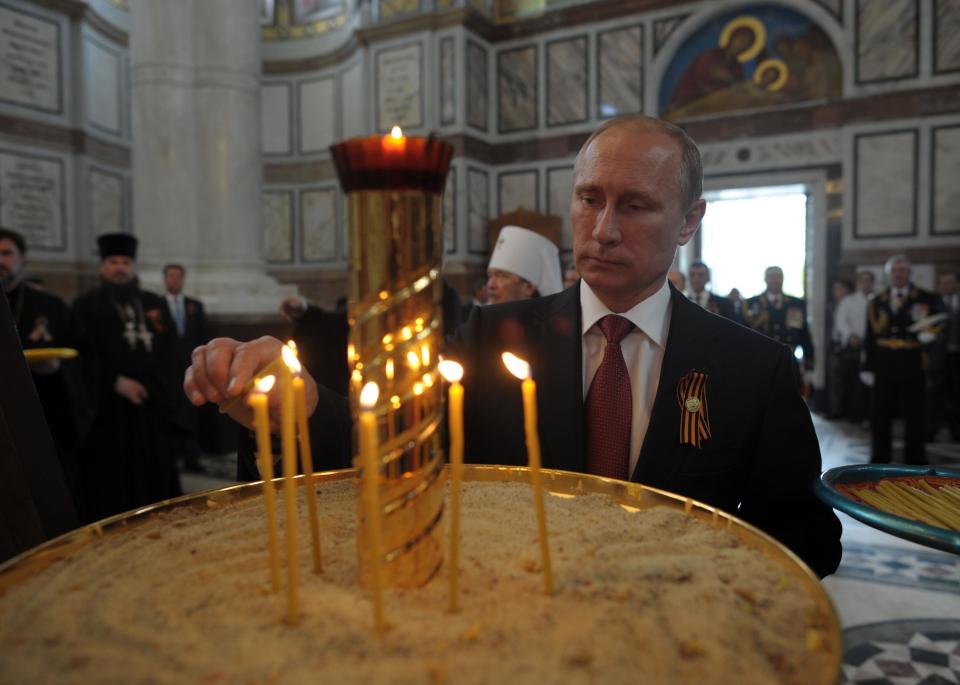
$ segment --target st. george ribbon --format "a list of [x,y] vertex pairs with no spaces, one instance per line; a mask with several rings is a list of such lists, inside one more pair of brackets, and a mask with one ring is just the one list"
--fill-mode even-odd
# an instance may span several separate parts
[[[391,134],[351,139],[331,146],[332,155],[349,207],[350,269],[348,362],[351,370],[351,409],[357,416],[360,390],[367,382],[375,381],[381,390],[376,407],[379,466],[378,488],[382,514],[382,558],[385,583],[398,587],[420,586],[434,575],[442,563],[443,457],[439,429],[443,414],[442,382],[436,368],[443,339],[440,272],[442,249],[441,197],[453,152],[452,145],[432,138],[407,137],[396,126]],[[361,507],[358,541],[361,582],[369,584],[371,552],[366,543],[364,514]],[[354,462],[359,465],[355,439]]]

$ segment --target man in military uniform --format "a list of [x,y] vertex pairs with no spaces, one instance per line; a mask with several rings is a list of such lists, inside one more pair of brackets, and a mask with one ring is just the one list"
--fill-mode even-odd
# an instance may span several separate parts
[[[796,348],[802,349],[802,358],[803,370],[812,371],[814,364],[814,350],[807,323],[805,300],[784,294],[782,290],[783,282],[783,271],[778,265],[766,268],[765,275],[766,291],[747,300],[745,315],[746,322],[750,327],[767,336],[790,347],[796,360]],[[796,368],[798,384],[802,384],[803,376],[798,364]]]
[[[19,232],[0,228],[0,284],[10,303],[13,319],[23,348],[71,348],[76,346],[75,327],[68,306],[59,298],[25,281],[23,269],[27,253],[27,242]],[[83,516],[83,500],[80,473],[76,457],[76,446],[85,426],[83,387],[78,360],[52,360],[30,361],[30,369],[47,424],[55,444],[67,484],[79,515]]]
[[73,308],[85,331],[81,353],[88,385],[94,395],[94,418],[90,433],[80,449],[90,518],[97,519],[180,494],[179,479],[162,423],[164,417],[170,418],[175,410],[175,387],[180,379],[176,369],[176,347],[164,311],[163,299],[140,288],[136,274],[136,238],[130,234],[114,233],[99,236],[101,286],[77,298]]
[[905,462],[909,464],[926,464],[924,445],[924,408],[925,382],[923,345],[935,339],[936,330],[923,325],[922,320],[940,311],[938,299],[933,293],[917,287],[910,282],[911,266],[906,256],[898,255],[886,261],[885,268],[889,286],[869,301],[867,309],[868,324],[864,341],[865,361],[865,382],[874,384],[871,457],[871,463],[889,463],[891,459],[891,431],[893,418],[901,412],[905,422]]

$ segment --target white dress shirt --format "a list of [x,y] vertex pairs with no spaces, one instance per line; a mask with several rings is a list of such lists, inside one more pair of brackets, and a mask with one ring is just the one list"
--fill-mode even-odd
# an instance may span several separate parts
[[867,322],[867,310],[869,298],[858,290],[853,293],[844,297],[837,305],[834,324],[834,336],[844,346],[848,345],[851,336],[857,336],[861,341],[865,338]]
[[181,293],[177,295],[174,295],[170,293],[166,293],[165,295],[171,315],[174,321],[176,328],[177,310],[178,303],[184,320],[184,329],[185,327],[185,316],[186,316],[184,295]]
[[[665,280],[661,289],[629,310],[618,315],[631,321],[636,326],[620,343],[621,349],[630,379],[632,398],[632,420],[628,474],[632,475],[636,466],[656,396],[671,316],[669,288]],[[581,280],[580,297],[582,315],[583,395],[585,399],[594,376],[603,358],[606,340],[596,323],[605,316],[613,313],[603,304],[585,281]]]
[[703,308],[707,308],[711,292],[705,289],[699,293],[688,291],[687,298]]

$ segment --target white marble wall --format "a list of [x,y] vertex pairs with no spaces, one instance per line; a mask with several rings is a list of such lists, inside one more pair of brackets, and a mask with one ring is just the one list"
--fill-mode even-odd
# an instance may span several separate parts
[[896,236],[909,236],[917,234],[916,209],[917,131],[904,131],[887,133],[863,134],[855,138],[854,201],[854,237],[859,238],[870,238]]
[[305,262],[335,262],[343,251],[340,247],[342,233],[339,229],[337,206],[339,191],[337,185],[325,188],[306,190],[300,193],[302,250],[301,258]]
[[937,235],[960,235],[960,123],[932,129],[933,155],[933,177],[931,186],[933,191],[931,227],[931,233]]
[[585,122],[589,118],[588,99],[588,40],[586,35],[549,42],[546,46],[547,71],[546,112],[548,126],[553,126]]
[[292,262],[294,256],[293,239],[293,191],[268,191],[263,194],[264,240],[264,253],[268,262],[275,263],[287,263]]
[[624,114],[640,113],[642,109],[643,77],[643,61],[642,26],[637,25],[605,31],[597,34],[598,48],[598,117],[603,118]]
[[60,156],[8,148],[0,142],[0,225],[22,233],[31,249],[36,248],[52,251],[63,251],[66,247],[67,239],[64,213],[67,197],[65,182],[65,159]]
[[488,254],[487,224],[491,216],[490,193],[490,175],[488,170],[480,167],[475,167],[467,164],[467,200],[466,204],[467,226],[467,247],[469,253],[484,255]]
[[570,251],[573,247],[571,226],[569,214],[573,185],[573,165],[547,168],[546,173],[546,213],[562,217],[560,248],[563,251]]
[[870,82],[902,78],[915,75],[918,69],[918,3],[914,0],[857,0],[856,11],[857,81]]
[[262,150],[265,155],[287,155],[293,152],[292,86],[287,83],[264,83],[261,87],[261,132]]
[[367,115],[366,99],[364,93],[364,77],[363,62],[357,61],[344,69],[340,76],[341,88],[341,119],[343,126],[341,137],[347,138],[370,134],[370,119]]
[[489,130],[489,55],[487,48],[469,37],[466,41],[466,122],[468,126],[479,131],[485,132]]
[[457,168],[453,165],[448,174],[442,200],[442,216],[444,251],[447,255],[458,252],[458,241],[457,202]]
[[330,145],[338,140],[337,103],[338,105],[336,81],[333,75],[302,81],[298,84],[299,124],[299,152],[307,154],[327,151]]
[[127,232],[125,192],[125,178],[120,174],[109,170],[90,167],[87,171],[89,207],[89,222],[97,234],[109,232]]
[[502,172],[498,176],[498,192],[497,211],[499,215],[505,214],[521,208],[538,212],[540,208],[539,197],[539,178],[537,170],[526,170],[520,169]]
[[530,45],[503,50],[497,54],[497,95],[498,129],[500,133],[506,133],[535,130],[538,125],[538,96],[537,45]]
[[951,72],[960,71],[960,0],[935,0],[934,43],[935,47],[933,65],[934,72]]
[[121,137],[123,133],[123,107],[124,97],[123,62],[125,55],[119,50],[92,36],[86,36],[83,41],[85,63],[84,72],[94,77],[84,80],[85,92],[86,124],[98,133]]

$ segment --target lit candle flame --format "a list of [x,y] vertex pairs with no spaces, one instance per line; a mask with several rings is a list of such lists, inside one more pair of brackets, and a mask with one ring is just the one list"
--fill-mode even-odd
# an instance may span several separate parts
[[428,344],[424,343],[421,347],[421,356],[422,362],[424,366],[429,366],[430,362],[430,349]]
[[361,392],[359,401],[362,408],[368,410],[373,408],[376,404],[379,394],[379,387],[375,382],[371,381],[364,386]]
[[423,385],[428,388],[432,387],[434,383],[433,375],[429,373],[425,373],[422,379]]
[[291,341],[282,348],[282,357],[284,362],[291,372],[298,373],[301,371],[301,365],[297,358],[297,354],[295,350],[295,344]]
[[391,358],[386,360],[385,367],[385,373],[387,380],[393,380],[395,375],[395,371],[394,360]]
[[397,125],[392,127],[390,135],[394,139],[398,140],[403,138],[403,133],[401,127]]
[[267,393],[271,390],[275,383],[276,379],[275,375],[269,375],[255,380],[255,385],[257,390],[262,393]]
[[412,350],[407,353],[407,362],[411,369],[415,371],[419,369],[420,365],[420,358],[415,351]]
[[438,369],[441,374],[447,382],[451,383],[458,382],[462,379],[464,372],[462,365],[454,361],[444,359],[439,362]]
[[509,352],[504,352],[501,356],[504,364],[511,373],[520,380],[524,380],[530,377],[530,365],[524,360]]
[[424,388],[423,384],[420,382],[414,383],[413,389],[414,395],[417,396],[422,395]]

